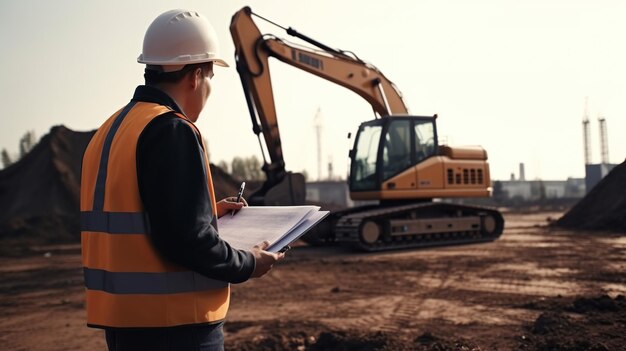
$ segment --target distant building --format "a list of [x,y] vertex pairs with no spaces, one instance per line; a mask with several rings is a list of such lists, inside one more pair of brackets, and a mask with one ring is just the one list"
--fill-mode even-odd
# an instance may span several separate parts
[[502,194],[502,198],[514,198],[529,199],[531,196],[531,186],[530,182],[515,180],[513,176],[511,181],[500,181]]
[[581,178],[569,178],[566,180],[565,197],[570,198],[580,198],[584,197],[586,193],[585,180]]
[[306,182],[306,201],[320,203],[337,206],[338,207],[352,207],[375,203],[378,201],[354,201],[350,198],[350,194],[348,184],[346,180],[329,180],[327,181],[322,181]]
[[587,193],[614,168],[618,165],[616,164],[603,163],[599,164],[585,164],[585,184]]
[[[545,199],[570,198],[582,198],[585,194],[585,179],[581,178],[569,178],[563,181],[559,180],[535,180],[529,181],[519,180],[497,181],[494,182],[494,196],[504,199],[513,199],[515,198],[526,201]],[[499,183],[496,187],[495,182]]]
[[519,180],[521,181],[525,181],[525,167],[524,163],[519,163]]
[[585,108],[583,116],[583,137],[585,169],[585,179],[586,193],[589,193],[593,187],[618,165],[609,163],[608,133],[607,120],[604,115],[598,114],[599,136],[601,156],[601,162],[597,164],[592,163],[592,158],[590,136],[591,131],[590,127],[588,105],[588,100],[586,97],[585,102]]

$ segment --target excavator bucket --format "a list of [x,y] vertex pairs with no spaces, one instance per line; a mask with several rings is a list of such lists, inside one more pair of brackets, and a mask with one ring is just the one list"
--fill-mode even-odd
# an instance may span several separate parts
[[304,176],[300,173],[287,172],[281,181],[273,185],[266,182],[261,188],[251,195],[249,202],[251,205],[260,206],[284,206],[303,205],[305,202],[305,197],[306,193]]

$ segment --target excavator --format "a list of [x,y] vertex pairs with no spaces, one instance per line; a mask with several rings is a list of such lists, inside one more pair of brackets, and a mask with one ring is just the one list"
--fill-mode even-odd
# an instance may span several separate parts
[[[300,205],[305,203],[305,182],[302,174],[286,171],[268,61],[270,57],[351,90],[367,101],[374,111],[375,119],[361,123],[356,134],[353,148],[349,151],[350,167],[348,182],[351,198],[375,204],[357,206],[334,212],[313,232],[302,238],[310,244],[334,243],[347,244],[360,250],[371,251],[484,242],[497,239],[503,231],[504,219],[500,212],[493,208],[442,200],[447,198],[458,199],[491,196],[491,183],[486,151],[480,147],[453,147],[439,143],[436,124],[437,116],[410,116],[400,91],[383,73],[351,52],[332,48],[293,29],[281,26],[255,13],[247,6],[233,14],[230,30],[235,47],[235,59],[252,122],[253,130],[259,141],[263,158],[266,181],[247,201],[253,205]],[[306,42],[314,47],[295,44],[271,34],[262,34],[252,16],[277,26],[289,34]],[[264,155],[261,132],[270,160]]]

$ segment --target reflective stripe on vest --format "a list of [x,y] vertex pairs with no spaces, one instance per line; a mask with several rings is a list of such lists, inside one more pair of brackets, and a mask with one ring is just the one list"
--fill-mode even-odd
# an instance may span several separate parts
[[[189,271],[162,258],[152,245],[148,235],[149,228],[139,194],[136,165],[136,148],[139,136],[147,124],[156,117],[171,111],[168,107],[146,102],[132,102],[106,121],[93,137],[85,152],[81,180],[81,238],[88,325],[98,327],[164,327],[215,322],[225,318],[229,303],[229,284]],[[209,192],[215,218],[216,206],[208,159],[205,151],[204,162]],[[195,132],[201,144],[202,139],[195,125],[188,122]],[[184,116],[176,114],[181,118],[188,121]]]
[[108,272],[103,270],[84,268],[84,273],[85,285],[91,290],[98,290],[114,294],[171,294],[222,288],[225,288],[225,283],[221,281],[211,279],[203,276],[195,272],[190,271],[155,273],[131,272]]
[[81,231],[96,232],[100,232],[112,234],[131,234],[135,233],[140,234],[147,234],[145,219],[145,216],[143,212],[111,212],[89,211],[85,211],[81,213],[80,219]]

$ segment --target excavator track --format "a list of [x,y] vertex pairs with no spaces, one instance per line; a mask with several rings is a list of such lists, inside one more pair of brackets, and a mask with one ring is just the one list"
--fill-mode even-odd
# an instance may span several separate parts
[[504,230],[504,219],[499,211],[487,207],[446,203],[418,203],[407,205],[377,208],[349,213],[337,219],[333,229],[335,242],[347,244],[364,251],[379,251],[410,248],[475,243],[492,241],[498,238]]

